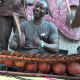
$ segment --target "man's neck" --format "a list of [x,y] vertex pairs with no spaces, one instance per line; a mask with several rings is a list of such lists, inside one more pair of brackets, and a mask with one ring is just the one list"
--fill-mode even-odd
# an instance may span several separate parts
[[33,20],[34,24],[40,24],[41,23],[43,18],[34,18]]

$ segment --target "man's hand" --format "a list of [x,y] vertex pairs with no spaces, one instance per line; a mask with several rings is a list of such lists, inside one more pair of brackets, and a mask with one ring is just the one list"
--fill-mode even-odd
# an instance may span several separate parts
[[15,40],[11,40],[9,43],[9,45],[10,49],[15,50],[17,49],[17,45],[18,46],[16,41]]
[[19,37],[19,45],[21,48],[24,44],[25,46],[25,35],[22,33]]

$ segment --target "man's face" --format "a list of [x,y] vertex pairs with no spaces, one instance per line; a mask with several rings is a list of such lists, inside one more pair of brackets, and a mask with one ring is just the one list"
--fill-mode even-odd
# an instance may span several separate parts
[[48,7],[47,3],[43,1],[39,1],[35,6],[33,10],[33,13],[34,17],[39,18],[43,17],[47,12],[47,7]]

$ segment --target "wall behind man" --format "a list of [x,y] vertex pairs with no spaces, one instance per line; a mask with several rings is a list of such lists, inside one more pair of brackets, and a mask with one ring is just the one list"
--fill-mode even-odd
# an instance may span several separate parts
[[68,53],[71,54],[76,54],[77,52],[77,47],[80,46],[80,40],[77,41],[73,40],[70,39],[65,36],[60,32],[59,33],[59,49],[66,50],[68,50]]

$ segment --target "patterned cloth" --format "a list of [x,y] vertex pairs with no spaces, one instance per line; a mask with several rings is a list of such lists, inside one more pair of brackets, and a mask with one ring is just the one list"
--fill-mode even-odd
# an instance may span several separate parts
[[53,78],[43,77],[26,77],[18,76],[6,75],[7,76],[0,75],[0,80],[64,80],[65,79],[58,79],[54,78],[54,79]]

